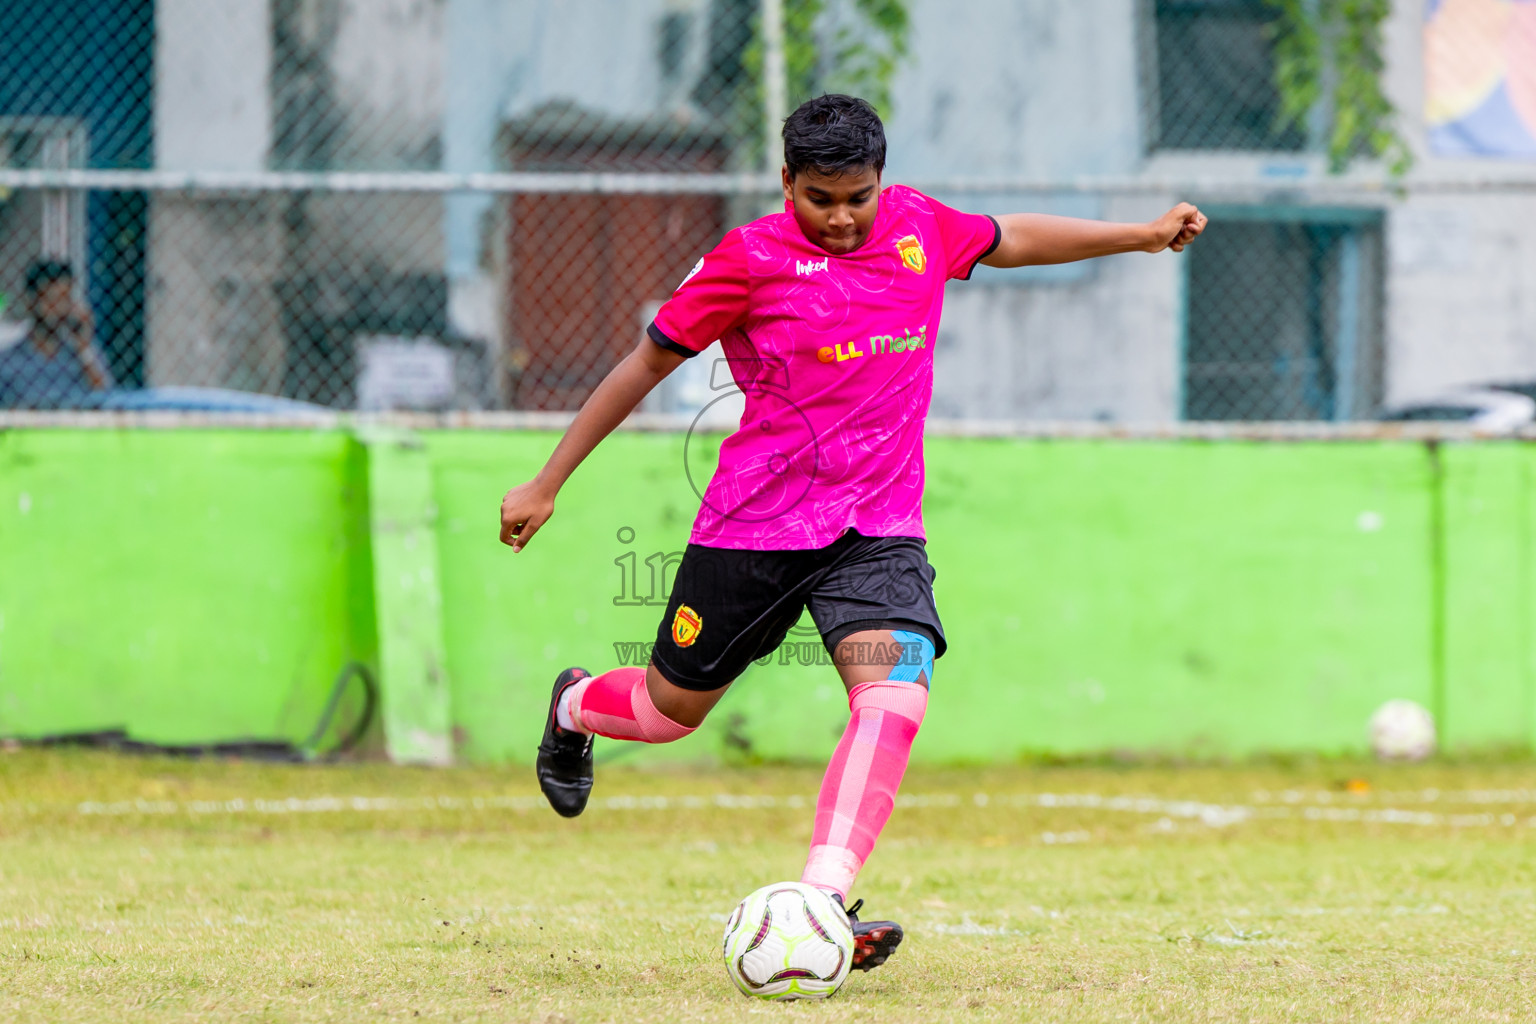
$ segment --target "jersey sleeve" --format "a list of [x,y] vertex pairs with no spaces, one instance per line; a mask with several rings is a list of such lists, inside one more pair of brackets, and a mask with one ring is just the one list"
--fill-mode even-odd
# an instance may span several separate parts
[[699,261],[657,313],[647,332],[658,345],[685,357],[696,355],[733,328],[741,324],[747,316],[749,287],[746,250],[739,231],[733,230],[709,253]]
[[996,219],[988,215],[962,213],[930,197],[925,197],[936,216],[945,251],[947,279],[968,279],[977,264],[996,249],[1001,240],[1001,225]]

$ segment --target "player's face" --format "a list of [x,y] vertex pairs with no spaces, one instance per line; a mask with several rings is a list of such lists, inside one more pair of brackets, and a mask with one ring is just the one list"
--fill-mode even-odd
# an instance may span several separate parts
[[867,167],[830,177],[813,170],[803,170],[791,180],[786,167],[783,177],[784,197],[792,203],[798,221],[806,236],[825,250],[834,254],[844,254],[856,250],[868,237],[875,219],[880,188],[880,173],[872,168]]

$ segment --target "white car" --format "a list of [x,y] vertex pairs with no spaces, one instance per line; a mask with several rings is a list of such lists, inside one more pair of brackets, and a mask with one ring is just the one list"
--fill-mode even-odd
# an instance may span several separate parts
[[1536,423],[1536,398],[1523,392],[1529,385],[1512,385],[1507,389],[1501,386],[1492,386],[1458,389],[1416,401],[1403,403],[1386,408],[1376,418],[1391,422],[1454,422],[1489,431],[1512,431]]

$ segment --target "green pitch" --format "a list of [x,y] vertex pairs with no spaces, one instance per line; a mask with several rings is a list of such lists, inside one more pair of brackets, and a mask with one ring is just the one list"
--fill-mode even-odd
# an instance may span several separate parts
[[873,914],[901,920],[908,942],[886,967],[852,978],[829,1004],[758,1005],[735,992],[717,960],[723,917],[748,890],[798,873],[819,772],[789,768],[659,772],[607,767],[587,815],[569,823],[541,808],[528,771],[410,770],[375,765],[306,769],[16,751],[0,754],[0,1018],[21,1021],[743,1021],[785,1016],[872,1022],[1066,1020],[1294,1021],[1527,1020],[1536,1018],[1536,777],[1528,762],[1381,768],[1336,762],[1227,768],[1067,767],[912,771],[900,807],[858,889]]

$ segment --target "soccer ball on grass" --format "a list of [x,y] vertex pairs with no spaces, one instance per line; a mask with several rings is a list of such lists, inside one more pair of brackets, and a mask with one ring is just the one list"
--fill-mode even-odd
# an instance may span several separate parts
[[1434,753],[1436,746],[1436,729],[1433,717],[1424,707],[1410,700],[1397,699],[1386,702],[1370,718],[1370,733],[1372,750],[1379,759],[1419,761]]
[[849,974],[854,950],[853,935],[845,913],[825,890],[797,882],[782,882],[763,887],[746,897],[729,917],[724,933],[723,954],[727,972],[740,991],[749,996],[780,1000],[827,997],[836,992]]

